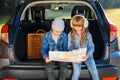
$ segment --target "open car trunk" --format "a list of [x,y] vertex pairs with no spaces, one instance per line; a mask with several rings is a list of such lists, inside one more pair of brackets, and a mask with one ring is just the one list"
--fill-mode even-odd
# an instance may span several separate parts
[[[41,29],[45,31],[46,32],[48,32],[50,29],[50,27],[44,26],[48,28],[48,29],[38,26],[34,26],[36,25],[34,23],[33,27],[30,23],[28,28],[27,26],[27,22],[24,21],[17,33],[14,45],[15,54],[19,61],[26,62],[35,61],[40,62],[38,61],[43,60],[42,57],[42,55],[39,59],[37,55],[36,58],[28,58],[28,53],[29,55],[28,50],[28,45],[31,45],[29,44],[28,43],[28,39],[29,41],[28,34],[33,33],[31,34],[36,34],[36,31],[39,29]],[[105,53],[105,46],[103,37],[99,27],[96,20],[93,20],[89,21],[89,31],[91,32],[93,39],[93,41],[95,45],[95,49],[94,56],[95,60],[101,60]],[[70,28],[70,27],[68,28],[64,28],[68,30],[65,30],[67,34],[69,32]],[[39,41],[37,42],[42,42],[42,39]],[[35,51],[35,49],[33,49],[31,50]],[[36,46],[32,47],[34,48]],[[37,33],[40,34],[42,33]],[[40,46],[39,49],[40,51]],[[66,27],[68,27],[67,25]],[[35,54],[37,54],[36,52]],[[41,52],[40,53],[41,55]]]
[[[53,20],[54,19],[46,19],[45,15],[46,13],[44,12],[47,10],[43,10],[46,8],[37,5],[37,6],[32,7],[31,9],[31,13],[28,12],[30,12],[28,8],[24,14],[25,16],[23,20],[21,20],[20,25],[15,37],[14,42],[14,51],[16,59],[20,61],[22,63],[41,63],[39,62],[44,60],[43,59],[41,55],[41,45],[37,47],[39,52],[40,53],[37,53],[35,47],[37,46],[31,46],[34,48],[29,48],[27,47],[31,44],[27,41],[30,40],[28,37],[29,34],[36,34],[36,31],[40,29],[44,31],[45,32],[41,34],[44,34],[50,30],[51,28],[51,24]],[[95,45],[94,57],[96,61],[97,61],[101,60],[104,56],[105,52],[105,46],[106,46],[104,42],[105,42],[103,36],[102,32],[101,31],[101,26],[99,25],[98,24],[97,18],[93,18],[92,16],[93,12],[87,7],[82,5],[83,6],[79,6],[71,5],[73,6],[67,4],[68,6],[66,10],[65,11],[69,9],[69,7],[71,11],[66,11],[71,13],[70,14],[71,17],[75,15],[76,14],[76,10],[80,11],[81,12],[85,12],[80,14],[82,14],[86,16],[89,21],[89,26],[88,28],[91,34],[92,34],[93,40],[93,41]],[[68,18],[63,18],[63,19],[65,23],[65,29],[64,31],[68,34],[71,29],[70,26],[70,18],[66,19]],[[35,58],[30,58],[28,57],[30,53],[29,50],[32,49],[31,51],[32,51],[35,53],[31,55],[40,54],[40,56],[36,56],[36,58],[34,57]],[[36,41],[32,41],[35,42],[38,44],[42,42],[42,36],[41,39]],[[30,16],[27,15],[31,14],[32,15],[31,18],[29,19]],[[56,13],[58,11],[50,10],[53,11]],[[47,15],[49,15],[49,14],[50,12],[51,11],[47,11],[49,12]],[[37,15],[40,13],[42,15]],[[62,6],[60,9],[62,10]],[[65,4],[64,9],[66,6]],[[37,33],[40,34],[42,33]],[[32,21],[31,19],[32,17]],[[63,13],[62,14],[63,16]]]

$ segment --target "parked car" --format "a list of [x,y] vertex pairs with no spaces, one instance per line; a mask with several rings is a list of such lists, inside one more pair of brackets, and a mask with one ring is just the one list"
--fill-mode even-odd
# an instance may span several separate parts
[[[32,45],[32,48],[29,48],[29,45],[33,42],[31,41],[33,40],[28,37],[29,34],[33,34],[33,35],[37,33],[35,32],[39,30],[41,30],[42,31],[36,34],[38,34],[44,34],[50,30],[51,24],[55,17],[60,17],[64,20],[65,24],[65,33],[68,34],[71,29],[70,27],[70,23],[71,17],[77,14],[82,14],[88,19],[89,23],[88,29],[92,35],[93,41],[95,45],[95,47],[94,56],[97,67],[99,74],[101,80],[120,80],[120,69],[115,65],[111,65],[110,62],[110,58],[111,53],[116,51],[115,47],[116,48],[118,48],[118,52],[119,52],[118,41],[117,36],[113,37],[113,35],[110,35],[110,32],[113,31],[113,27],[115,35],[117,33],[117,29],[115,25],[109,21],[105,14],[103,9],[98,0],[62,0],[64,1],[58,0],[29,0],[25,2],[25,1],[21,0],[17,6],[16,9],[15,13],[12,18],[9,24],[6,24],[6,25],[2,27],[2,32],[1,30],[2,38],[1,45],[3,46],[2,49],[2,53],[3,55],[7,54],[6,55],[5,57],[1,57],[2,62],[5,64],[4,62],[4,58],[8,59],[8,64],[1,66],[0,73],[0,80],[4,80],[8,79],[9,80],[37,80],[43,80],[47,79],[47,77],[45,73],[45,63],[41,55],[41,49],[40,51],[41,46],[37,47],[37,49],[36,48],[37,45]],[[91,76],[85,64],[83,64],[82,67],[82,72],[80,76],[80,79],[91,80]],[[72,67],[71,63],[69,63],[68,68],[68,77],[67,75],[68,80],[71,78],[72,71]],[[56,78],[58,75],[58,70],[59,66],[58,65],[56,61],[55,68]],[[42,36],[40,36],[40,40],[38,41],[33,41],[35,42],[40,45],[41,45],[42,40]],[[111,44],[114,43],[112,46],[112,52],[110,50],[111,48]],[[29,54],[33,52],[35,53],[33,54]],[[109,38],[114,37],[111,39]],[[39,48],[38,52],[37,51]]]

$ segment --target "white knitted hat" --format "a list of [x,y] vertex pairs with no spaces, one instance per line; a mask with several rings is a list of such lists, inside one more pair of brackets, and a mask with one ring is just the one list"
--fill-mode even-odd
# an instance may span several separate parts
[[57,31],[63,31],[65,26],[64,23],[64,21],[60,18],[58,17],[57,19],[56,17],[52,23],[52,30]]

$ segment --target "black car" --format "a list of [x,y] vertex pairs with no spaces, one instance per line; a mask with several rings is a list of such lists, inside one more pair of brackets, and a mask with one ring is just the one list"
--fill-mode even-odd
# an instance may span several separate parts
[[[111,35],[110,34],[111,31],[116,29],[116,26],[109,21],[104,12],[98,0],[56,0],[21,0],[18,4],[16,8],[15,14],[13,15],[11,20],[9,24],[4,25],[2,28],[1,35],[2,33],[2,39],[1,44],[4,46],[2,51],[5,56],[0,58],[4,64],[0,69],[0,80],[38,80],[43,80],[47,79],[47,77],[45,73],[45,63],[41,55],[41,52],[40,47],[41,49],[42,36],[51,29],[51,24],[55,17],[60,17],[64,20],[65,24],[65,29],[64,31],[67,35],[71,29],[70,27],[70,23],[71,17],[77,14],[82,14],[88,19],[89,23],[88,29],[92,35],[93,41],[95,45],[94,57],[97,67],[99,74],[100,79],[103,80],[119,80],[120,78],[120,70],[117,66],[113,65],[110,64],[110,60],[111,50],[110,52],[111,47],[110,43],[115,43],[111,46],[114,48],[115,46],[119,52],[118,45],[116,45],[118,42],[117,36],[113,38],[115,39],[110,40]],[[85,64],[83,64],[82,67],[82,71],[80,77],[80,79],[91,80],[91,76]],[[71,78],[72,71],[72,67],[71,63],[69,63],[68,68],[69,69],[67,79],[68,77],[68,80]],[[56,77],[58,77],[58,71],[59,67],[57,63],[56,61],[55,68]],[[4,61],[7,59],[7,63],[6,66]],[[112,49],[112,52],[117,51],[115,51],[116,49]],[[113,33],[117,33],[117,29],[116,31]],[[36,37],[35,35],[41,35]],[[30,35],[31,33],[31,37],[29,37]],[[38,32],[36,31],[41,30]],[[28,47],[31,46],[32,44],[32,47]],[[38,38],[38,40],[35,39]]]

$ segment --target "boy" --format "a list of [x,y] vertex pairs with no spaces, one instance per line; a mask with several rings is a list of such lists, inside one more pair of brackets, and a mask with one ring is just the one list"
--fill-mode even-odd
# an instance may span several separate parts
[[[43,36],[42,47],[42,51],[41,49],[43,57],[46,63],[46,71],[48,76],[48,80],[55,80],[54,71],[54,63],[56,62],[49,60],[49,54],[48,56],[49,51],[57,51],[55,50],[60,51],[67,51],[67,43],[68,45],[67,40],[68,42],[67,35],[63,32],[64,30],[65,25],[64,27],[64,21],[60,18],[55,18],[53,22],[52,23],[52,30],[51,30],[45,34],[44,38]],[[60,74],[59,79],[60,80],[66,80],[67,68],[67,63],[65,62],[58,62],[60,67],[59,76]]]

